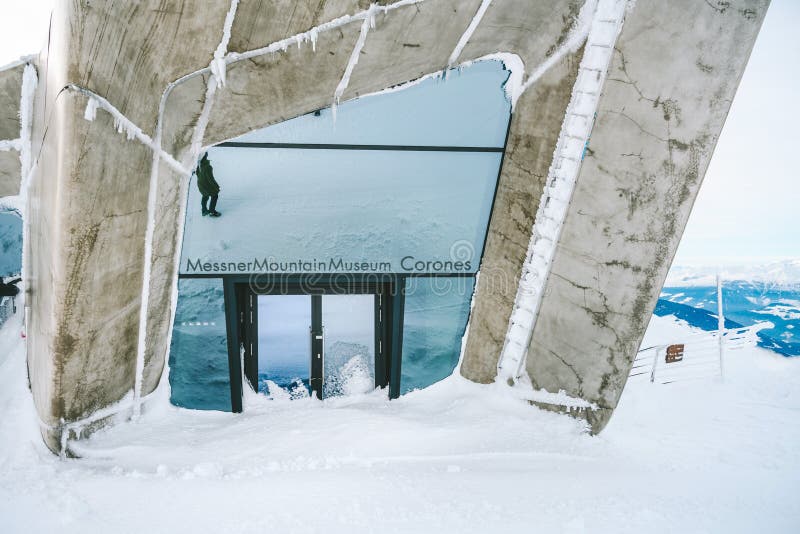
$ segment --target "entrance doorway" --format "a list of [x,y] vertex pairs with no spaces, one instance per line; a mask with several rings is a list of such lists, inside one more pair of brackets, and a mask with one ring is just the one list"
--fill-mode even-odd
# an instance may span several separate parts
[[[234,294],[238,327],[233,337],[238,349],[229,353],[239,354],[240,358],[231,357],[231,386],[234,411],[238,411],[237,400],[241,398],[241,367],[245,378],[253,390],[273,396],[299,398],[313,395],[319,399],[367,393],[376,388],[391,386],[393,373],[397,374],[399,380],[400,324],[395,324],[394,317],[402,318],[402,310],[393,310],[403,302],[396,293],[401,286],[391,277],[384,279],[356,280],[350,275],[346,277],[300,277],[289,282],[284,278],[278,282],[226,284],[226,298]],[[395,397],[397,388],[390,388],[390,396]],[[392,354],[399,355],[393,361]]]
[[322,389],[323,397],[327,397],[365,393],[375,388],[375,324],[379,318],[375,316],[377,295],[325,295],[321,297],[322,313],[323,363]]
[[258,340],[257,381],[254,388],[259,392],[275,396],[282,390],[288,393],[294,398],[307,397],[311,388],[310,353],[311,309],[311,297],[307,295],[262,295],[258,297]]

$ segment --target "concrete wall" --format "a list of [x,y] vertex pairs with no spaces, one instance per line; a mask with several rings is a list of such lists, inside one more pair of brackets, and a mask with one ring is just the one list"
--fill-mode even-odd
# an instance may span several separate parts
[[[344,100],[443,70],[479,8],[480,1],[431,0],[415,3],[378,2],[388,10],[373,11],[374,29],[358,17],[324,26],[318,31],[292,38],[342,16],[370,7],[361,0],[260,2],[241,0],[226,44],[221,38],[229,4],[196,0],[127,2],[60,2],[53,16],[50,44],[39,58],[40,76],[33,144],[38,164],[31,178],[28,212],[32,234],[26,245],[30,313],[28,357],[34,396],[47,444],[56,451],[84,425],[93,426],[108,413],[130,414],[135,396],[145,396],[157,386],[168,349],[187,177],[171,159],[190,169],[199,148],[330,105],[353,55],[359,59],[341,96]],[[466,43],[455,64],[498,52],[516,54],[528,74],[549,61],[553,64],[519,99],[514,110],[479,283],[462,373],[473,380],[493,380],[540,196],[583,50],[563,50],[583,3],[573,0],[526,1],[494,0]],[[699,95],[681,129],[667,135],[689,145],[697,138],[707,139],[688,192],[621,208],[604,181],[600,186],[589,177],[597,161],[633,189],[645,175],[633,158],[618,156],[641,145],[634,131],[617,139],[612,113],[603,112],[592,138],[593,162],[584,168],[551,279],[591,270],[585,263],[570,264],[564,250],[586,250],[605,244],[595,227],[636,233],[642,223],[662,214],[661,200],[679,199],[675,225],[659,230],[668,237],[667,257],[674,249],[713,143],[703,136],[717,136],[765,7],[757,3],[753,16],[732,17],[733,6],[693,24],[671,20],[679,11],[699,12],[690,0],[672,3],[670,8],[640,0],[633,13],[640,17],[623,31],[623,47],[637,48],[637,35],[650,34],[659,44],[623,53],[637,60],[629,69],[646,94],[681,99],[693,89]],[[567,357],[581,361],[587,384],[601,374],[622,385],[643,323],[649,316],[669,259],[655,267],[635,240],[620,240],[614,252],[634,267],[622,270],[620,285],[601,286],[615,313],[639,314],[613,355],[616,362],[610,372],[592,340],[608,335],[602,320],[588,326],[572,294],[545,299],[527,367],[538,387],[607,399],[602,406],[614,408],[616,391],[573,387],[572,379],[540,355],[538,347],[553,347],[562,335],[574,341],[573,328],[591,329]],[[682,86],[676,78],[685,74],[665,52],[666,36],[690,50],[699,42],[722,40],[716,57],[700,59],[715,72]],[[149,137],[127,140],[104,109],[90,123],[82,117],[91,94],[101,96]],[[606,84],[614,94],[603,97],[604,109],[636,108],[651,115],[657,106],[639,96],[632,83]],[[593,221],[592,238],[573,219],[581,218],[596,186],[609,210]],[[247,58],[228,55],[225,86],[216,87],[209,65],[218,46],[223,53],[253,54]],[[653,161],[663,161],[678,145],[649,142]],[[626,287],[640,287],[641,304],[628,311]],[[143,307],[147,324],[141,341],[139,318]],[[147,242],[152,241],[151,262],[145,266]],[[648,172],[658,175],[664,168],[655,162]],[[717,106],[706,110],[702,105],[714,97]],[[645,271],[657,277],[647,286]]]
[[725,2],[723,8],[707,2],[638,0],[618,39],[589,146],[563,228],[528,351],[526,369],[535,387],[557,393],[561,388],[571,395],[597,404],[601,409],[582,412],[596,432],[603,428],[615,408],[651,316],[768,5],[768,0]]
[[[19,114],[23,71],[25,63],[0,70],[0,144],[4,141],[13,141],[20,138],[20,123]],[[20,155],[18,150],[14,149],[4,150],[0,147],[0,197],[18,195],[20,185]]]

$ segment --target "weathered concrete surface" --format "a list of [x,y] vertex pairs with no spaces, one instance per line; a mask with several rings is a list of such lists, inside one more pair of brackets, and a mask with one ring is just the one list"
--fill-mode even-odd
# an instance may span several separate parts
[[361,28],[361,21],[353,21],[333,31],[320,34],[317,39],[316,53],[309,43],[302,47],[292,46],[284,53],[261,56],[229,65],[226,86],[218,90],[206,133],[205,144],[214,144],[266,125],[282,121],[298,115],[297,111],[305,113],[330,105],[336,87],[343,75]]
[[497,374],[497,364],[502,348],[517,290],[517,285],[531,235],[531,230],[557,141],[557,133],[560,129],[576,76],[581,53],[567,56],[521,97],[512,116],[506,151],[491,219],[472,312],[464,359],[461,366],[462,375],[472,380],[485,383],[492,382]]
[[19,113],[23,70],[25,65],[24,64],[4,70],[0,71],[0,140],[9,140],[19,138],[20,132],[20,126]]
[[[363,25],[359,19],[318,34],[315,52],[309,42],[227,65],[227,83],[206,103],[209,63],[221,40],[228,2],[185,1],[125,3],[102,1],[60,3],[54,15],[48,51],[40,58],[40,87],[37,98],[33,145],[39,161],[31,180],[29,203],[31,238],[26,244],[30,312],[28,356],[32,387],[47,444],[59,451],[65,427],[132,395],[135,381],[140,310],[142,301],[147,204],[153,160],[152,149],[114,132],[113,120],[101,109],[93,123],[82,119],[87,97],[64,88],[69,82],[101,95],[152,138],[162,125],[162,148],[191,167],[194,136],[206,146],[331,104]],[[541,190],[581,52],[561,60],[519,100],[511,124],[509,152],[502,169],[464,364],[464,376],[485,382],[493,378]],[[368,34],[344,97],[381,89],[442,69],[478,6],[478,1],[429,0],[379,14]],[[155,217],[141,394],[152,391],[160,378],[167,350],[187,177],[160,161],[156,168]],[[573,0],[551,1],[546,4],[495,0],[458,62],[500,51],[520,55],[529,71],[552,54],[563,40],[579,5]],[[363,0],[265,2],[242,0],[234,22],[228,49],[240,53],[284,39],[334,18],[369,7]],[[538,367],[533,353],[528,366],[537,384],[548,389],[562,379],[546,364]],[[686,24],[670,29],[677,42],[689,33],[715,39],[720,27]],[[639,52],[653,64],[642,62],[644,79],[669,60],[663,47]],[[651,12],[639,26],[660,26],[671,11],[640,0]],[[619,93],[625,104],[642,104],[637,95]],[[627,173],[629,158],[607,157]],[[727,73],[727,88],[734,89],[738,77]],[[204,108],[210,117],[203,137],[201,128]],[[705,82],[698,82],[697,92],[712,95]],[[548,301],[547,313],[560,313],[556,302]],[[720,53],[735,55],[742,50],[723,46]],[[740,37],[751,44],[755,34],[744,32]],[[581,356],[594,363],[594,352]],[[699,134],[686,130],[687,140]],[[594,149],[603,145],[593,137]],[[595,371],[587,362],[587,376]]]
[[[448,59],[479,7],[481,0],[443,0],[436,2],[411,5],[376,17],[376,31],[370,31],[359,57],[358,65],[342,98],[344,100],[384,89],[387,81],[393,80],[397,83],[413,80],[434,72],[443,70],[447,65]],[[431,28],[436,28],[436,39],[431,39]]]
[[563,389],[569,394],[597,403],[599,410],[582,412],[597,432],[603,428],[616,406],[661,289],[766,10],[769,0],[718,2],[640,0],[628,16],[617,44],[591,139],[561,235],[528,352],[527,370],[535,386],[554,392]]
[[61,421],[76,421],[130,395],[135,373],[148,187],[152,150],[115,132],[112,118],[101,110],[91,124],[82,118],[87,99],[64,88],[71,82],[103,96],[152,136],[160,98],[167,84],[183,73],[206,66],[221,36],[207,30],[209,23],[221,28],[228,6],[195,1],[134,3],[96,2],[60,3],[53,14],[48,52],[40,62],[41,91],[37,92],[34,127],[34,147],[41,147],[29,197],[31,238],[25,248],[30,309],[28,354],[32,388],[46,443],[54,450],[60,449]]
[[554,53],[564,42],[584,2],[580,0],[538,0],[534,2],[527,0],[492,0],[481,22],[462,52],[460,61],[477,58],[499,51],[513,51],[520,56],[528,73],[532,71]]
[[10,150],[8,151],[0,151],[0,197],[16,195],[19,194],[20,187],[21,167],[20,156],[18,150]]
[[[17,140],[20,136],[20,127],[19,112],[23,69],[25,65],[23,64],[0,71],[0,141],[8,141]],[[20,185],[20,154],[16,149],[0,150],[0,197],[18,194]]]
[[[333,0],[322,2],[318,0],[242,0],[239,4],[232,28],[228,50],[234,52],[244,52],[264,47],[272,43],[291,36],[305,32],[322,24],[343,16],[367,9],[371,2],[367,0]],[[377,3],[381,6],[393,2],[384,0]]]

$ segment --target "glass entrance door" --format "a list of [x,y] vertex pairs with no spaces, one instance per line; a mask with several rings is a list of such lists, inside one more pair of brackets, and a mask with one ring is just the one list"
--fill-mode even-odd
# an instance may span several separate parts
[[258,295],[257,300],[257,354],[258,391],[273,397],[301,398],[312,394],[320,398],[368,393],[376,387],[375,360],[376,346],[383,342],[376,337],[376,318],[379,311],[374,294],[316,295]]
[[322,295],[322,321],[324,345],[324,366],[323,397],[329,397],[367,393],[375,388],[375,296],[370,294],[358,295]]
[[288,394],[293,398],[309,396],[311,375],[310,363],[311,299],[311,295],[259,295],[258,300],[258,391],[275,397]]

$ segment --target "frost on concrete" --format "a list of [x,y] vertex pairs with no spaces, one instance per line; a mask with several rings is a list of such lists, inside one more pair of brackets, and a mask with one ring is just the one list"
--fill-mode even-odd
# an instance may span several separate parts
[[[526,357],[546,280],[548,276],[562,227],[577,179],[584,152],[593,124],[599,98],[616,41],[623,23],[626,5],[626,0],[600,0],[593,15],[582,61],[563,123],[537,213],[502,352],[498,364],[498,380],[513,383],[522,376]],[[525,84],[533,83],[543,64]],[[551,399],[560,405],[559,399]]]
[[136,140],[147,146],[153,150],[159,152],[160,156],[177,172],[183,173],[187,171],[172,156],[157,146],[151,137],[144,133],[140,127],[135,124],[104,98],[89,90],[73,84],[67,84],[66,89],[85,95],[88,99],[96,101],[93,104],[87,103],[87,107],[84,113],[84,118],[91,121],[96,117],[96,108],[101,108],[112,116],[115,129],[120,133],[125,133],[128,140]]
[[337,86],[335,90],[333,103],[331,108],[334,120],[336,116],[336,108],[339,103],[341,97],[348,85],[353,71],[359,59],[361,51],[365,43],[367,35],[370,29],[375,27],[375,5],[373,4],[367,11],[366,15],[362,23],[359,36],[355,44],[344,73],[342,78]]
[[[142,391],[144,376],[144,362],[147,345],[147,316],[148,316],[156,215],[156,207],[158,195],[158,172],[160,156],[163,151],[161,146],[162,136],[162,122],[163,106],[160,106],[158,121],[156,128],[156,140],[154,144],[159,149],[154,153],[148,192],[147,221],[144,248],[144,260],[138,331],[138,335],[133,396],[133,418],[138,419],[141,412]],[[209,66],[211,74],[208,81],[204,106],[194,131],[191,146],[191,155],[193,160],[199,155],[205,130],[213,103],[214,94],[217,88],[225,85],[226,75],[226,64],[225,57],[239,0],[232,0],[223,25],[223,34]],[[192,172],[181,167],[177,175],[184,177]],[[172,87],[166,89],[162,100],[163,104]],[[191,161],[186,163],[191,166]]]
[[20,124],[21,128],[20,133],[21,146],[20,151],[22,185],[26,187],[32,164],[32,153],[31,155],[33,110],[35,93],[38,82],[36,68],[29,62],[25,67],[23,74],[20,107]]
[[0,140],[0,151],[10,151],[12,150],[21,151],[22,143],[21,139],[17,139],[9,140]]
[[478,26],[492,1],[493,0],[482,0],[482,2],[473,18],[465,31],[462,35],[448,60],[448,68],[452,67],[456,62],[460,56],[464,48]]
[[[463,62],[457,66],[462,69],[475,61],[490,60],[497,60],[502,61],[508,70],[512,73],[505,87],[513,109],[520,96],[546,73],[549,69],[560,61],[568,54],[576,52],[587,39],[597,12],[597,0],[586,0],[579,12],[563,44],[543,62],[535,67],[526,78],[526,67],[522,59],[517,54],[510,52],[498,52],[486,55],[471,61]],[[470,25],[460,39],[448,62],[448,67],[455,65],[460,54],[483,17],[492,0],[484,0],[478,10]]]
[[239,0],[232,0],[231,5],[225,19],[223,31],[223,36],[215,52],[212,60],[209,66],[216,79],[217,86],[220,87],[224,86],[226,82],[226,68],[225,55],[227,51],[227,47],[230,40],[232,27]]

